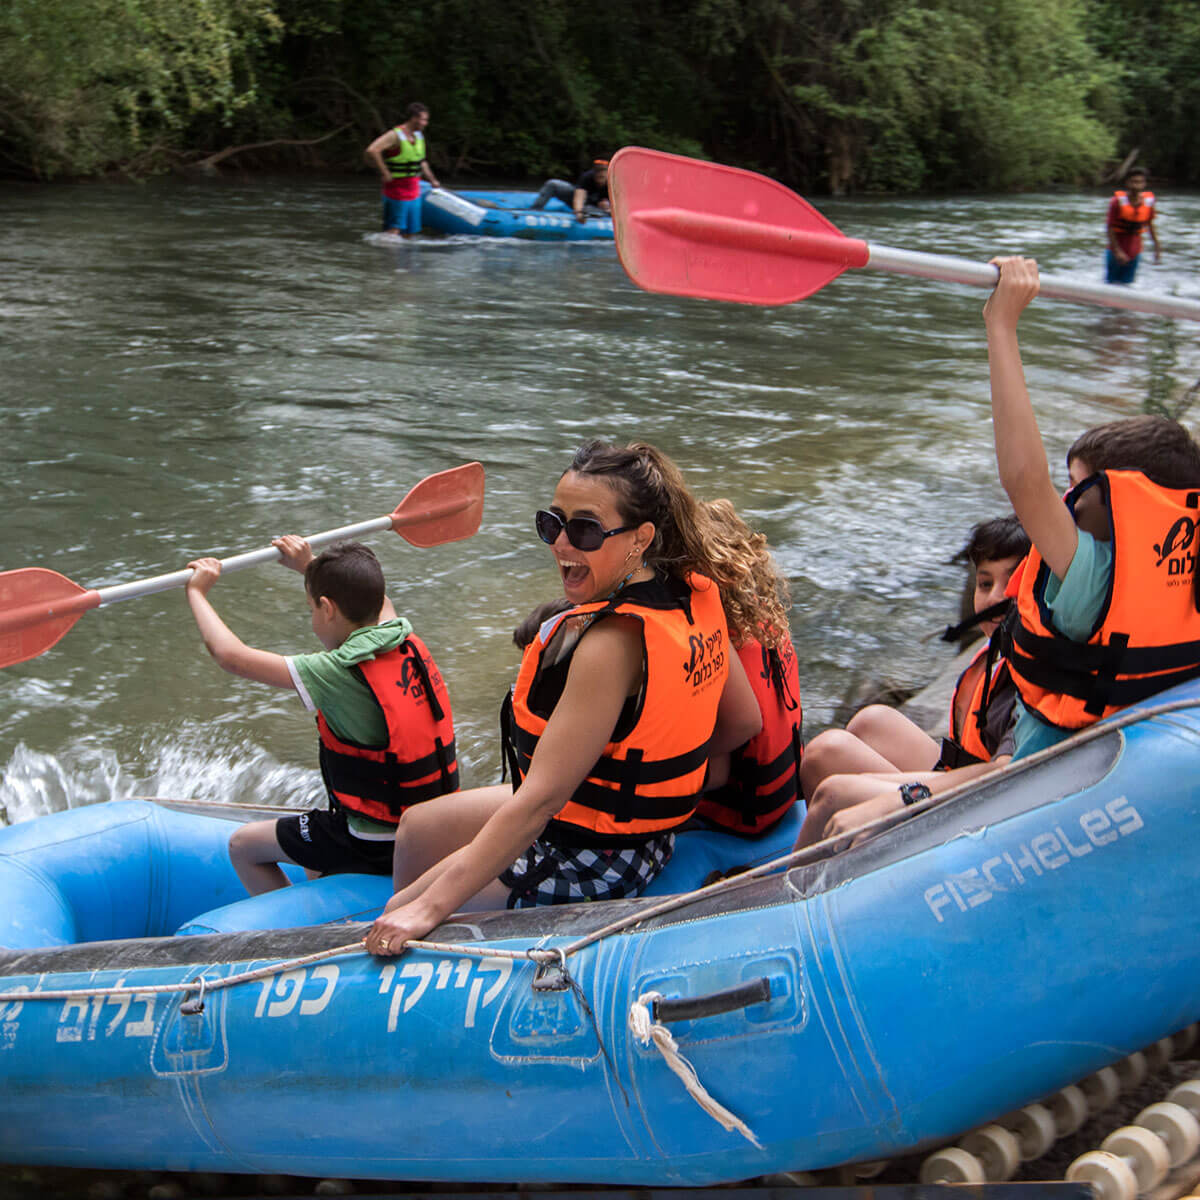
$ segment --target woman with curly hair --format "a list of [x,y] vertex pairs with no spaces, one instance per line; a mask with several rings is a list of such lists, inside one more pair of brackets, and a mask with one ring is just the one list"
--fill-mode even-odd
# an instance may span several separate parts
[[797,663],[788,625],[789,587],[769,551],[766,536],[751,529],[726,499],[706,504],[710,525],[707,536],[714,577],[720,586],[732,643],[745,670],[761,711],[762,729],[728,755],[711,757],[705,793],[697,808],[697,817],[723,831],[755,837],[777,824],[799,797],[798,772],[803,753],[802,714]]
[[550,507],[535,514],[536,531],[553,553],[569,609],[547,620],[526,647],[510,706],[512,784],[461,792],[413,807],[402,818],[396,841],[394,881],[398,890],[367,936],[367,949],[376,954],[399,954],[406,939],[419,938],[454,912],[640,895],[674,851],[674,831],[693,816],[711,755],[725,755],[759,732],[759,706],[730,640],[724,602],[735,595],[736,622],[758,627],[761,602],[733,559],[714,550],[712,517],[692,496],[674,462],[644,442],[620,446],[592,440],[579,449],[556,485]]

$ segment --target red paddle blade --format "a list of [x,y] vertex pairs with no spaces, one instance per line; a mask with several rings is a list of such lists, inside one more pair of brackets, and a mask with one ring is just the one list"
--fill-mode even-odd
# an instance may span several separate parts
[[416,547],[429,547],[468,538],[477,533],[482,519],[485,475],[483,466],[477,461],[431,475],[413,487],[392,513],[392,529]]
[[847,237],[802,198],[779,183],[752,172],[636,147],[624,147],[612,158],[609,171],[616,243],[623,267],[634,282],[648,291],[773,306],[805,299],[850,267],[866,265],[869,251],[865,242]]
[[85,611],[100,606],[100,597],[97,591],[83,588],[56,572],[42,568],[26,568],[0,573],[0,668],[37,657],[62,638]]

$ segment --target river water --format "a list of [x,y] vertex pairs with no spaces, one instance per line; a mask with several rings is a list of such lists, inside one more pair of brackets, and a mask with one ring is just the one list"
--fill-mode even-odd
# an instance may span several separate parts
[[[569,245],[433,238],[397,244],[371,233],[377,215],[371,181],[286,179],[0,188],[0,336],[3,348],[0,569],[47,567],[92,588],[180,569],[190,557],[255,549],[280,532],[310,533],[385,514],[426,474],[477,458],[488,472],[484,525],[472,541],[418,551],[390,533],[373,537],[395,603],[429,643],[450,685],[467,785],[497,779],[496,710],[518,662],[509,632],[534,603],[558,592],[556,573],[531,524],[577,444],[589,436],[652,441],[674,456],[701,497],[726,496],[767,535],[792,586],[807,736],[824,727],[856,678],[883,678],[918,687],[949,659],[950,650],[922,639],[955,617],[961,572],[946,564],[973,522],[1007,511],[992,456],[980,291],[862,272],[842,278],[803,304],[769,310],[647,295],[626,280],[611,244]],[[150,794],[273,805],[318,798],[313,724],[294,696],[226,676],[207,658],[179,590],[87,613],[54,649],[0,673],[0,823],[107,798]],[[1058,478],[1066,445],[1087,425],[1138,412],[1151,393],[1175,399],[1200,376],[1194,330],[1159,319],[1042,301],[1022,321],[1028,378]],[[882,244],[985,259],[995,253],[1035,253],[1046,270],[1091,282],[1101,274],[1105,196],[1095,192],[1003,197],[827,201],[819,207],[846,232]],[[299,577],[268,565],[220,581],[211,598],[247,643],[290,654],[315,649]],[[1200,195],[1163,197],[1164,265],[1144,263],[1138,287],[1197,295]]]

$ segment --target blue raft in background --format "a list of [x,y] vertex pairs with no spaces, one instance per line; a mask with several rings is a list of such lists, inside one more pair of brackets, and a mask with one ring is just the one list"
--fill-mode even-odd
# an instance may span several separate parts
[[[895,1156],[938,1144],[1035,1100],[1192,1023],[1200,1013],[1200,861],[1190,850],[1200,813],[1200,681],[1191,683],[964,789],[949,802],[905,810],[861,846],[691,895],[463,916],[431,933],[432,947],[382,962],[354,949],[362,924],[257,929],[256,924],[365,918],[383,894],[355,893],[350,877],[304,883],[268,898],[287,912],[244,901],[223,855],[228,825],[135,802],[75,810],[0,831],[0,946],[0,1026],[0,1160],[23,1163],[477,1182],[704,1185]],[[670,1030],[705,1089],[746,1128],[724,1128],[689,1096],[657,1047],[639,1038],[649,1017]],[[737,843],[738,858],[758,857],[767,847]]]
[[577,221],[569,207],[556,199],[551,199],[543,209],[536,210],[529,208],[538,193],[531,191],[449,191],[444,189],[423,188],[421,217],[424,229],[447,234],[521,239],[543,241],[614,241],[612,217],[590,214],[584,222]]

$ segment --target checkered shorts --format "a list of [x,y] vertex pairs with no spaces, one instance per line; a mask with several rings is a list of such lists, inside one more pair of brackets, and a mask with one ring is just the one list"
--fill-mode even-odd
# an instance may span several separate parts
[[585,849],[562,847],[539,839],[509,868],[498,877],[509,889],[508,908],[524,908],[589,900],[615,899],[640,895],[671,858],[674,848],[674,833],[653,836],[640,846],[605,849]]

